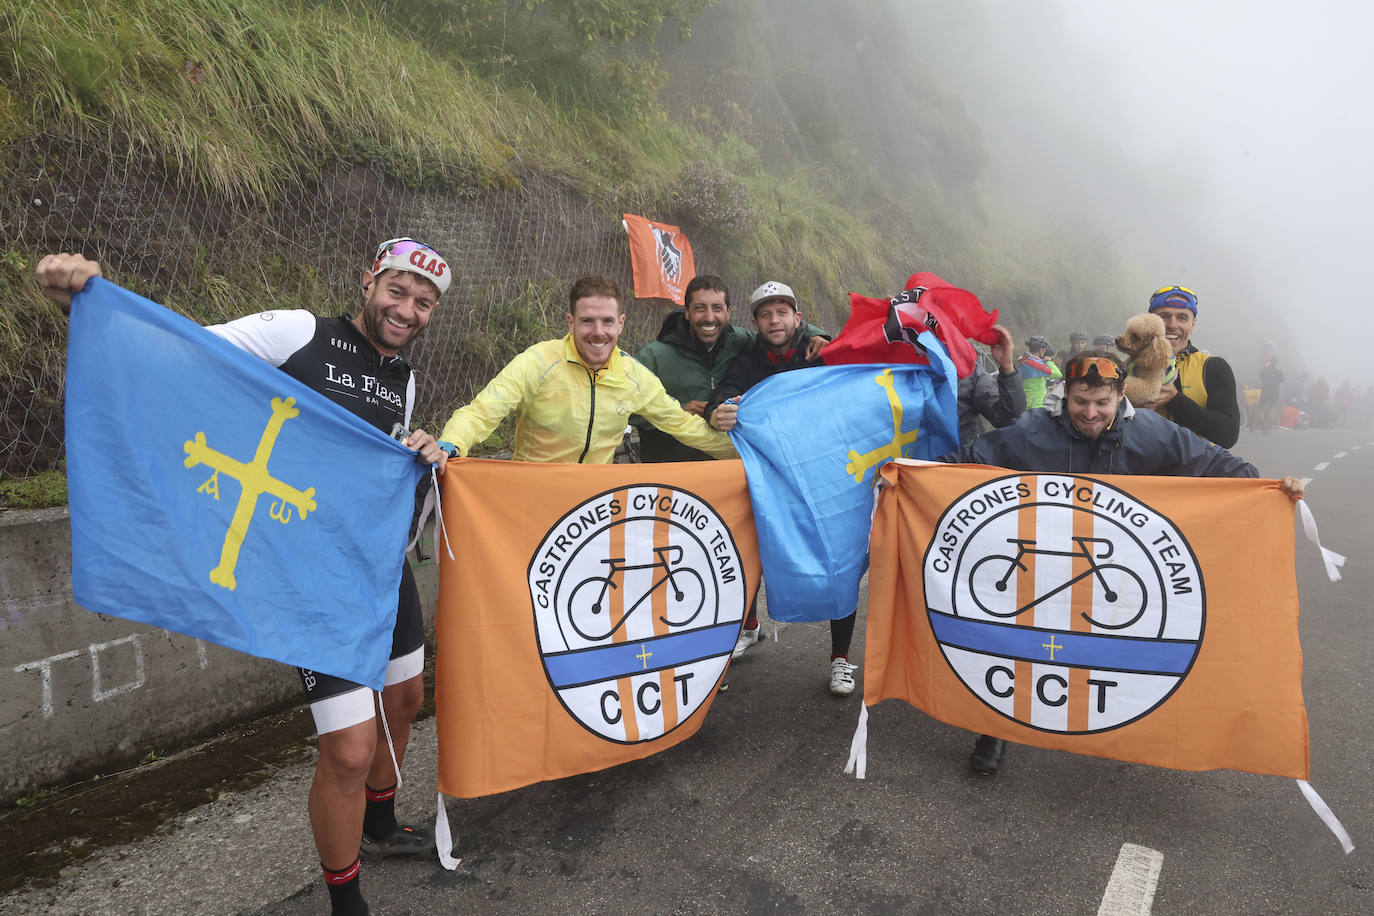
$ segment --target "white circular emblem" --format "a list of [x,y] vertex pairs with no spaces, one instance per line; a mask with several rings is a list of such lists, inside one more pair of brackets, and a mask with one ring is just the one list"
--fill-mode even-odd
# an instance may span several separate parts
[[634,743],[660,738],[686,721],[716,689],[737,639],[746,609],[747,589],[742,565],[731,531],[708,503],[689,492],[658,483],[607,491],[583,502],[563,516],[548,532],[531,558],[528,576],[540,653],[549,682],[565,709],[589,731],[615,742]]
[[1205,590],[1196,558],[1181,532],[1169,519],[1122,490],[1092,479],[1070,475],[1028,474],[996,478],[965,493],[942,513],[922,564],[928,617],[946,660],[965,686],[993,710],[1035,729],[1062,733],[1090,733],[1114,729],[1140,718],[1164,702],[1186,677],[1201,645],[1205,620]]

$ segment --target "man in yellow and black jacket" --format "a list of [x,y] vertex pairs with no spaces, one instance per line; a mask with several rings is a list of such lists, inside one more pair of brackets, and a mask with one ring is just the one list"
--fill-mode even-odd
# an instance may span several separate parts
[[1166,385],[1157,400],[1139,406],[1150,408],[1183,427],[1224,448],[1231,448],[1239,438],[1241,412],[1238,402],[1234,373],[1226,361],[1192,345],[1191,336],[1197,317],[1197,295],[1181,285],[1158,289],[1150,298],[1150,311],[1163,319],[1167,336],[1176,358],[1177,376],[1172,385]]

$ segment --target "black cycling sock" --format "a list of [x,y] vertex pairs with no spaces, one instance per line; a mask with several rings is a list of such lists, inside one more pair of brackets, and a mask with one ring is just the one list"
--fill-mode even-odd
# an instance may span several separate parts
[[836,657],[843,657],[847,659],[854,630],[857,611],[844,618],[831,620],[832,660]]
[[366,804],[363,828],[364,834],[373,839],[379,840],[389,836],[395,831],[398,825],[394,810],[396,785],[386,789],[376,790],[369,786],[365,786],[366,794]]
[[366,916],[369,910],[361,895],[359,878],[360,874],[360,860],[356,858],[353,863],[342,871],[335,872],[322,865],[322,869],[331,900],[331,916]]

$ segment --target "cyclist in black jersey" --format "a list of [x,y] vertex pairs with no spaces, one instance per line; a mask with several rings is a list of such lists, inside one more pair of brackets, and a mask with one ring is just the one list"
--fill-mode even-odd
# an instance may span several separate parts
[[[396,624],[384,690],[379,697],[366,687],[304,668],[298,670],[319,732],[319,757],[308,803],[311,823],[334,914],[367,913],[358,882],[360,851],[382,855],[426,853],[435,847],[427,832],[399,825],[393,812],[397,776],[376,707],[381,702],[398,765],[403,760],[412,722],[423,701],[424,632],[418,593],[408,564],[403,564]],[[355,317],[322,318],[301,309],[262,312],[208,328],[236,346],[276,366],[384,432],[408,428],[415,395],[414,379],[402,349],[422,333],[452,277],[446,261],[431,248],[409,238],[384,241],[362,277],[362,302]],[[36,270],[43,292],[67,312],[71,296],[101,271],[97,262],[67,253],[44,256]],[[416,429],[404,441],[423,463],[443,465],[447,456],[428,433]]]

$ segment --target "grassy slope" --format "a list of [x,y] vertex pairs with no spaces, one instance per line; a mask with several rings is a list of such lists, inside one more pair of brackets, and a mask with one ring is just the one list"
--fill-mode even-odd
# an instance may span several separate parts
[[[363,5],[353,5],[347,17],[331,4],[250,0],[20,0],[0,18],[0,77],[11,96],[10,135],[75,119],[101,127],[172,166],[176,173],[219,195],[271,199],[288,177],[309,173],[313,164],[335,157],[382,162],[391,174],[411,185],[513,186],[526,168],[557,175],[610,205],[624,198],[668,205],[682,164],[699,159],[718,160],[719,141],[670,122],[660,109],[650,109],[633,123],[618,123],[590,112],[556,108],[526,88],[496,84],[395,35]],[[812,264],[837,281],[857,266],[879,272],[880,237],[795,174],[762,168],[729,139],[740,180],[755,201],[785,199],[787,218],[844,230],[784,252],[776,240],[786,229],[779,208],[758,206],[754,256],[760,263]]]
[[[428,49],[404,37],[378,14],[379,3],[290,0],[11,0],[0,13],[0,143],[75,124],[149,156],[214,197],[270,202],[292,181],[337,158],[381,164],[391,176],[414,187],[515,187],[531,171],[556,176],[602,204],[610,216],[629,203],[691,222],[704,194],[731,197],[735,222],[700,221],[688,228],[738,286],[765,276],[786,277],[815,308],[812,317],[837,327],[843,317],[843,291],[890,292],[914,268],[941,264],[974,289],[1039,290],[1048,283],[1037,245],[979,225],[930,183],[894,191],[863,157],[862,145],[845,139],[841,100],[789,126],[807,154],[778,156],[767,112],[747,112],[726,96],[685,116],[665,101],[597,112],[594,99],[535,89],[535,81],[479,75],[452,49]],[[0,312],[0,377],[10,384],[36,375],[59,354],[41,342],[62,339],[62,318],[32,289],[28,262],[36,251],[0,251],[0,296],[13,306]],[[227,302],[242,313],[244,298],[270,298],[270,289],[206,290],[196,302],[173,303],[205,321]],[[702,166],[727,190],[705,190],[687,175]],[[1024,296],[1023,317],[1034,318],[1036,296]],[[802,98],[817,97],[810,85],[795,83]],[[961,148],[976,155],[976,136]]]

